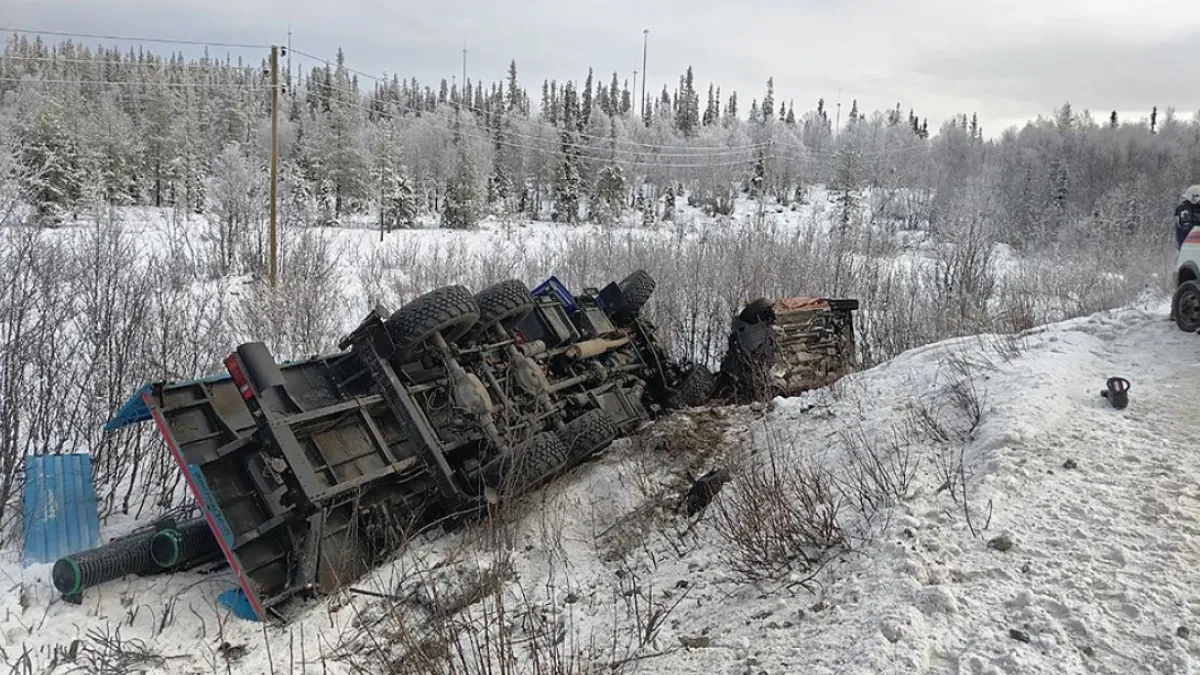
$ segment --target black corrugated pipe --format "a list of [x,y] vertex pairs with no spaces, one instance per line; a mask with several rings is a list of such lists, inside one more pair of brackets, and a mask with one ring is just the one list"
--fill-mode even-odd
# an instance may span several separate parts
[[219,545],[206,519],[198,518],[174,528],[163,529],[154,534],[150,547],[151,557],[160,568],[167,569],[176,567],[201,557],[212,555],[219,550]]
[[111,542],[105,545],[66,556],[57,560],[51,573],[55,587],[65,596],[77,596],[85,589],[131,574],[146,574],[159,570],[150,554],[150,544],[155,532],[146,532]]

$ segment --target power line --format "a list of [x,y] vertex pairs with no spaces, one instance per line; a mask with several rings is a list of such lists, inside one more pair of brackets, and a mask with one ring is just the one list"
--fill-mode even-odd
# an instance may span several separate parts
[[0,77],[0,82],[21,83],[96,85],[128,86],[133,87],[173,87],[178,88],[211,87],[247,88],[268,90],[271,86],[260,83],[214,83],[194,82],[186,83],[146,81],[124,81],[90,80],[41,79],[30,76],[26,78],[18,78]]
[[[51,63],[75,63],[89,65],[143,68],[155,68],[163,70],[168,70],[178,68],[200,70],[206,70],[214,68],[212,64],[187,63],[181,64],[174,64],[164,61],[131,62],[123,60],[114,60],[106,56],[91,58],[51,57],[17,56],[0,54],[0,63],[7,60],[16,61]],[[259,71],[257,66],[244,65],[241,69]],[[226,66],[237,70],[236,66]]]
[[[313,60],[321,62],[328,66],[331,65],[336,65],[335,62],[308,53],[298,49],[293,48],[289,51],[298,56],[302,56]],[[387,80],[378,76],[351,68],[347,67],[343,64],[341,67],[347,71],[380,83],[387,83]]]
[[8,32],[16,34],[25,33],[40,35],[50,35],[62,37],[72,37],[120,41],[203,46],[220,47],[242,49],[269,49],[271,45],[266,45],[173,39],[108,35],[100,34],[75,33],[59,31],[39,30],[33,30],[4,26],[0,26],[0,31]]

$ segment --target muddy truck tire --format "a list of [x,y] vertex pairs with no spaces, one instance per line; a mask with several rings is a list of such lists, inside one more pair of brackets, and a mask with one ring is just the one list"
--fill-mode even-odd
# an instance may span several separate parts
[[543,432],[533,437],[529,442],[514,450],[511,454],[499,457],[486,465],[482,471],[485,486],[507,497],[515,496],[533,488],[551,476],[568,461],[568,451],[566,446],[558,436],[549,432]]
[[618,284],[623,297],[622,313],[630,319],[637,318],[648,301],[656,288],[656,280],[645,270],[638,269],[627,276]]
[[609,445],[619,435],[619,430],[609,414],[603,410],[596,409],[586,413],[568,423],[558,434],[566,447],[569,460],[575,462],[582,460]]
[[473,333],[482,335],[486,331],[498,324],[508,332],[534,309],[534,299],[528,287],[521,280],[511,279],[489,286],[475,296],[475,301],[478,307],[479,317]]
[[668,407],[675,409],[696,407],[706,403],[716,388],[716,378],[704,364],[696,364],[681,378],[678,386],[668,399]]
[[386,321],[386,326],[397,352],[403,354],[410,351],[439,333],[448,342],[453,342],[461,337],[476,324],[481,312],[475,299],[464,286],[455,285],[438,288],[415,299],[394,312]]

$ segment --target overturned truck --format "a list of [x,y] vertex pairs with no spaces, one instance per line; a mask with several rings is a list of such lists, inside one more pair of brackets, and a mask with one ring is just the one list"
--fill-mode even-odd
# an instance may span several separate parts
[[[262,342],[242,344],[224,361],[228,375],[197,380],[147,385],[109,422],[110,429],[153,418],[180,468],[241,588],[242,601],[254,617],[277,616],[291,598],[331,593],[381,563],[415,533],[432,525],[451,523],[512,496],[527,492],[591,457],[613,441],[673,409],[701,405],[724,388],[738,393],[773,363],[790,363],[777,349],[763,349],[763,340],[779,346],[771,332],[741,330],[753,340],[739,340],[736,320],[722,383],[702,364],[671,358],[642,311],[656,287],[652,276],[640,269],[617,283],[572,294],[554,277],[531,291],[521,281],[507,280],[473,294],[460,285],[438,288],[392,312],[377,306],[339,345],[340,352],[280,365]],[[853,340],[845,341],[849,312],[845,309],[838,340],[845,363],[853,361]],[[778,312],[758,312],[756,326],[777,326]]]

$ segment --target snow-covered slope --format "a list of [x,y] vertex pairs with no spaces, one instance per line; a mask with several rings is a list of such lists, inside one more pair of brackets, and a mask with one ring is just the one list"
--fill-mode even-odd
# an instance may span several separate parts
[[[1189,634],[1200,607],[1200,459],[1192,399],[1200,388],[1200,337],[1178,333],[1162,308],[1097,315],[1039,329],[1019,338],[970,338],[920,348],[824,390],[762,407],[699,411],[654,430],[659,440],[626,441],[528,500],[525,517],[510,530],[484,525],[414,545],[394,563],[356,585],[400,600],[351,593],[312,607],[282,630],[239,621],[216,607],[216,595],[232,584],[225,574],[123,580],[87,592],[82,607],[59,602],[48,580],[49,567],[0,566],[0,648],[10,665],[26,652],[37,668],[53,661],[53,648],[81,638],[80,658],[95,660],[103,653],[95,631],[132,638],[161,658],[126,667],[164,673],[227,672],[239,673],[298,672],[375,672],[413,641],[404,630],[453,624],[463,645],[478,650],[484,636],[507,635],[521,664],[547,658],[547,650],[574,659],[573,673],[589,658],[624,661],[625,673],[1186,673],[1200,663],[1200,648]],[[751,585],[734,573],[718,510],[738,492],[738,474],[695,525],[666,508],[686,487],[685,471],[700,472],[741,459],[743,469],[772,456],[797,465],[840,466],[851,438],[897,441],[886,450],[918,461],[906,497],[867,524],[846,509],[852,550],[834,558],[806,585],[794,574]],[[1132,381],[1130,407],[1118,412],[1098,395],[1107,378],[1116,374]],[[914,410],[933,417],[949,439],[935,440]],[[461,588],[500,588],[498,594],[450,598]],[[488,541],[502,533],[510,544],[502,556]],[[453,605],[455,622],[439,620],[438,609]],[[940,489],[948,476],[960,478],[952,489]]]

